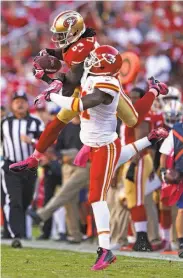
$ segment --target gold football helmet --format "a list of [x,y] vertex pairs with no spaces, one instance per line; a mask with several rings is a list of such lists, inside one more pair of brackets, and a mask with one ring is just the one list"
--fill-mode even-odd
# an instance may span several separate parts
[[54,19],[54,20],[50,30],[53,34],[52,39],[52,41],[56,43],[57,47],[61,48],[65,48],[69,45],[78,40],[85,31],[86,29],[83,18],[82,17],[78,12],[72,11],[66,11],[61,13]]

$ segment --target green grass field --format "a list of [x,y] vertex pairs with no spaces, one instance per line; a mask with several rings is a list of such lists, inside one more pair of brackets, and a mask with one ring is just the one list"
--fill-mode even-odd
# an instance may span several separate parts
[[42,277],[51,278],[67,278],[65,277],[74,278],[107,278],[111,277],[126,278],[183,278],[183,262],[172,262],[159,260],[145,259],[140,259],[128,257],[118,256],[116,263],[110,266],[107,270],[95,272],[90,271],[90,267],[94,262],[96,258],[96,254],[81,253],[65,251],[26,248],[20,249],[13,249],[8,246],[2,246],[2,278],[16,278],[20,277],[29,278],[44,278]]

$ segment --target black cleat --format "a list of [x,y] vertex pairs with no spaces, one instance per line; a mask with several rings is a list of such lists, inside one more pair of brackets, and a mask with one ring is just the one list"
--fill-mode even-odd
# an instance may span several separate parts
[[13,248],[22,248],[23,247],[21,242],[19,238],[14,238],[11,245]]
[[153,251],[152,248],[152,247],[148,239],[148,237],[146,232],[137,232],[137,238],[135,243],[133,247],[134,252],[135,251],[142,252],[149,252]]
[[57,241],[62,242],[67,242],[67,235],[64,233],[59,233],[59,238],[54,240],[56,241],[59,242]]
[[178,254],[179,258],[183,258],[183,245],[181,245],[179,251],[178,249]]

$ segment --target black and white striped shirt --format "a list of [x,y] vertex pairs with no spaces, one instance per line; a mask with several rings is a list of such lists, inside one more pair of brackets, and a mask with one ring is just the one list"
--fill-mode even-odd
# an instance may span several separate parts
[[3,119],[1,123],[1,138],[3,146],[3,154],[4,160],[9,160],[12,162],[17,162],[23,160],[24,160],[33,153],[33,146],[32,144],[28,144],[22,141],[21,139],[21,135],[26,135],[33,139],[38,139],[40,135],[44,129],[44,125],[42,121],[39,119],[29,114],[24,118],[22,119],[18,119],[13,115],[11,115]]

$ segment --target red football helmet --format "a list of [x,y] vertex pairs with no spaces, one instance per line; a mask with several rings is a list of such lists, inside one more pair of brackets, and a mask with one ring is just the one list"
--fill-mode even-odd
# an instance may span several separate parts
[[90,53],[89,57],[85,59],[84,65],[84,69],[89,73],[93,74],[94,75],[110,75],[115,76],[119,71],[122,65],[122,59],[120,54],[119,54],[118,50],[111,46],[107,45],[103,45],[95,49],[91,52]]

